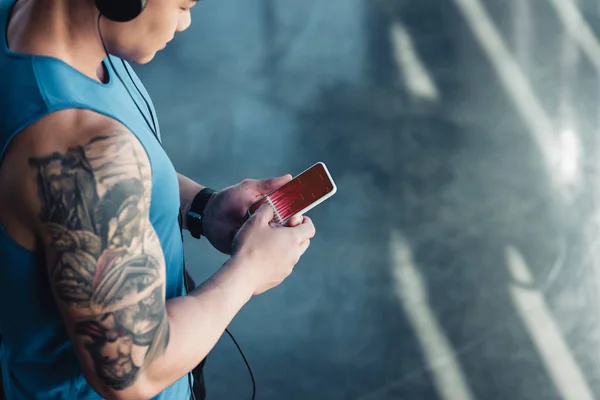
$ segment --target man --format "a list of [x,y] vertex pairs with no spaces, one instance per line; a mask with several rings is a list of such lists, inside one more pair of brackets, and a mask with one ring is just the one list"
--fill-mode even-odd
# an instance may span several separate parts
[[[315,233],[311,219],[299,217],[285,227],[272,225],[273,212],[265,206],[249,219],[244,216],[249,205],[266,193],[292,178],[288,176],[260,181],[250,179],[216,193],[177,174],[160,144],[160,134],[151,101],[127,62],[146,63],[178,33],[190,26],[190,10],[195,3],[188,0],[7,0],[0,0],[0,363],[5,394],[8,399],[190,399],[187,373],[200,365],[238,311],[253,297],[283,282],[306,249]],[[191,231],[194,236],[204,235],[217,249],[231,256],[215,275],[187,295],[184,286],[183,248],[180,227]]]

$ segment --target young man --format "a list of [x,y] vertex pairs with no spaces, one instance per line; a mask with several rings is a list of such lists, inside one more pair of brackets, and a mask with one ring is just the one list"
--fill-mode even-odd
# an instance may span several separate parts
[[[162,148],[151,101],[127,62],[146,63],[178,33],[190,26],[190,9],[195,3],[187,0],[65,0],[0,0],[0,363],[5,394],[8,399],[190,399],[187,374],[202,362],[235,315],[248,300],[284,281],[307,248],[316,231],[309,218],[298,218],[285,228],[272,225],[272,210],[264,207],[250,219],[244,218],[247,207],[261,196],[292,178],[288,176],[261,181],[250,180],[214,193],[178,174]],[[216,249],[232,256],[212,278],[186,296],[180,223],[196,237],[203,233]]]

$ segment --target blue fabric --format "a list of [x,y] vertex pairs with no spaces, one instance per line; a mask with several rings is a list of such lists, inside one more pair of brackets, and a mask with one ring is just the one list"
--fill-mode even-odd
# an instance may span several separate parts
[[[11,141],[23,128],[57,110],[72,108],[86,108],[115,119],[131,130],[146,150],[152,169],[152,191],[150,217],[161,243],[166,260],[167,300],[184,294],[183,271],[183,246],[178,222],[179,202],[179,187],[175,169],[109,63],[104,60],[111,80],[105,84],[92,80],[58,59],[17,53],[8,48],[5,35],[8,15],[15,0],[0,0],[0,160]],[[21,247],[10,238],[0,225],[0,360],[7,399],[95,399],[100,398],[87,383],[80,369],[48,284],[44,262],[40,256]],[[156,399],[189,399],[188,377],[184,377],[160,395]],[[129,81],[129,77],[120,59],[111,57],[114,67],[128,86],[142,110],[148,112],[146,106],[138,92]],[[145,97],[149,98],[130,66],[125,64]]]

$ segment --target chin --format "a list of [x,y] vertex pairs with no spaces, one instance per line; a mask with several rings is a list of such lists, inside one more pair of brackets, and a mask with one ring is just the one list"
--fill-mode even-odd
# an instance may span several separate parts
[[144,55],[140,55],[136,57],[129,61],[136,64],[143,65],[148,63],[154,59],[156,55],[156,51],[155,53]]
[[111,52],[111,54],[124,60],[130,63],[139,64],[146,64],[151,61],[155,56],[157,51],[151,52],[146,51],[144,52],[140,51],[130,52],[132,51],[127,52]]
[[155,58],[156,53],[153,53],[153,54],[140,59],[137,63],[142,65],[145,64],[149,63],[151,61]]

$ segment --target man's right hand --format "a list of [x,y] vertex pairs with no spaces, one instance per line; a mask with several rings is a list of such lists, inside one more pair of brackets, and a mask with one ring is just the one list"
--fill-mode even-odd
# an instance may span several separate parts
[[233,242],[232,251],[232,259],[237,259],[248,268],[247,272],[254,285],[253,295],[258,295],[278,285],[290,275],[293,269],[310,244],[310,240],[315,234],[315,228],[311,219],[305,216],[300,224],[293,226],[278,226],[271,223],[274,216],[272,208],[268,205],[263,205],[257,212],[250,217],[238,232]]

